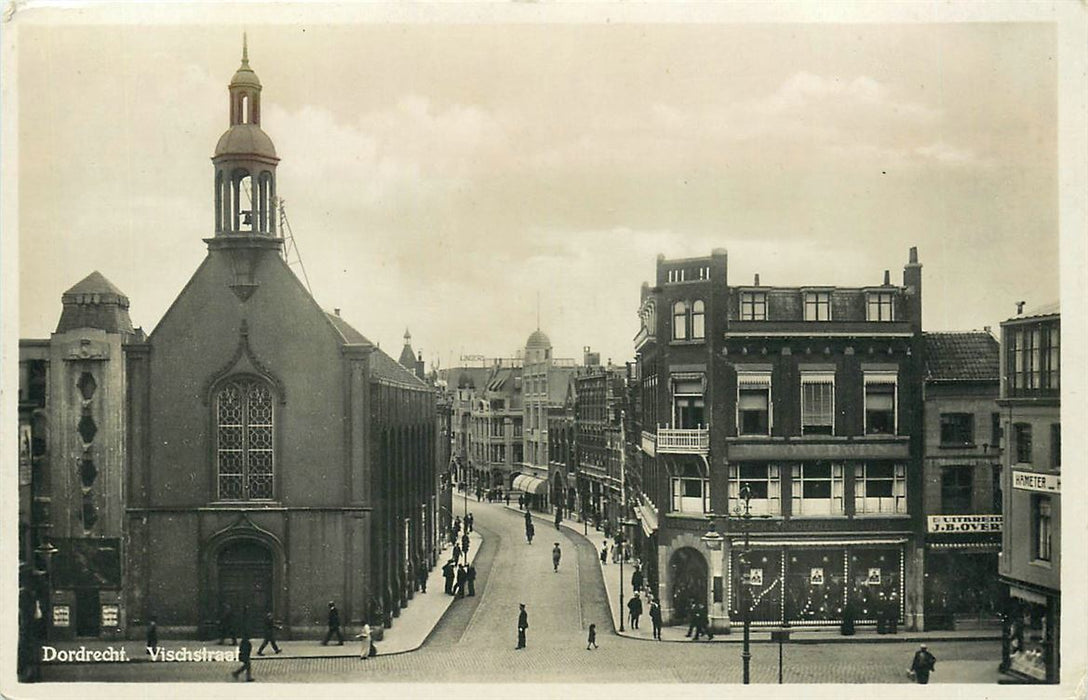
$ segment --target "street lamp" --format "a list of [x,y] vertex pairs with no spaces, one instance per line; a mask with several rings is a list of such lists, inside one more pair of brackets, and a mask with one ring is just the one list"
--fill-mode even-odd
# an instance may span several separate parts
[[[725,515],[726,519],[732,517],[741,521],[744,534],[743,550],[739,559],[742,566],[740,588],[737,595],[738,605],[742,613],[743,631],[742,659],[743,675],[743,684],[750,684],[750,661],[751,657],[750,644],[751,619],[750,570],[750,519],[755,518],[769,518],[769,515],[753,515],[750,511],[751,490],[747,484],[742,484],[738,495],[743,501],[743,507],[738,503],[735,507],[733,516]],[[714,515],[710,514],[711,529],[701,538],[711,551],[721,547],[724,538],[714,530]]]
[[49,641],[52,624],[52,601],[51,560],[53,555],[59,551],[56,547],[46,540],[34,549],[35,554],[39,556],[44,567],[40,570],[33,571],[37,575],[42,576],[44,583],[44,595],[39,595],[38,600],[45,602],[45,610],[42,611],[43,621],[42,637],[43,641]]

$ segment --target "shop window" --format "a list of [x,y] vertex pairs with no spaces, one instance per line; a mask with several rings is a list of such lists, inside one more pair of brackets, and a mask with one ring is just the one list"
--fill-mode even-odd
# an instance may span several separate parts
[[1023,423],[1017,423],[1013,425],[1013,434],[1016,463],[1023,464],[1032,464],[1032,428],[1031,424]]
[[737,424],[739,435],[769,435],[771,426],[771,373],[738,372]]
[[974,444],[974,415],[969,413],[940,413],[940,445],[945,446],[965,446]]
[[801,386],[802,392],[802,435],[834,435],[834,373],[825,373],[807,372],[802,374]]
[[820,292],[804,292],[804,320],[809,321],[827,321],[831,320],[831,292],[822,291]]
[[826,462],[808,462],[792,465],[792,515],[841,515],[843,511],[843,468],[841,464],[833,464]]
[[906,466],[900,463],[877,462],[855,466],[855,512],[860,513],[905,514],[907,510],[906,493]]
[[1035,560],[1049,562],[1052,554],[1051,545],[1052,541],[1051,498],[1046,495],[1033,495],[1032,500],[1033,547],[1033,556]]
[[731,513],[743,512],[744,501],[741,495],[742,488],[748,486],[750,498],[749,504],[750,513],[754,515],[781,515],[780,469],[778,465],[758,463],[734,463],[729,465],[729,508]]
[[963,465],[943,467],[941,475],[941,514],[967,514],[972,512],[973,470],[971,466]]
[[870,435],[892,435],[896,433],[896,410],[897,376],[893,373],[866,373],[864,380],[865,386],[865,434]]
[[871,292],[867,294],[867,321],[893,321],[893,307],[894,294],[891,292]]
[[740,320],[745,321],[762,321],[767,320],[767,296],[765,292],[742,292],[740,295]]

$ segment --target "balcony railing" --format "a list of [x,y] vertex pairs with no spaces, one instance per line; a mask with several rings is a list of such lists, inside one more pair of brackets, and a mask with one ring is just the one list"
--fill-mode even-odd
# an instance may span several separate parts
[[646,431],[642,431],[641,436],[641,447],[644,452],[651,457],[656,456],[656,450],[657,440],[654,434]]
[[709,430],[706,426],[690,429],[670,428],[666,426],[658,426],[656,450],[660,453],[708,454],[709,450]]

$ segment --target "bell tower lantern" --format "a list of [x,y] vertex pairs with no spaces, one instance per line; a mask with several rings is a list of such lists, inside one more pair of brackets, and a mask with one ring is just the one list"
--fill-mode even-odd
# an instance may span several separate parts
[[272,141],[260,126],[262,86],[256,74],[249,66],[247,40],[244,35],[241,64],[229,84],[229,127],[219,140],[212,159],[214,167],[215,236],[276,237],[276,167],[279,160]]

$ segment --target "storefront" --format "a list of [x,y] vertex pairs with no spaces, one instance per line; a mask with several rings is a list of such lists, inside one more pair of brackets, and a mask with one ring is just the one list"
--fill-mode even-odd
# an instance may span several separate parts
[[1059,683],[1060,596],[1055,592],[1026,588],[1020,582],[1009,585],[1009,603],[1002,636],[1002,670],[1020,679],[1032,682]]
[[995,575],[1001,540],[950,541],[935,541],[931,539],[926,545],[924,589],[925,593],[925,630],[939,630],[996,628],[1001,622],[1002,602],[1005,596],[1002,586]]
[[[906,539],[839,541],[753,541],[747,559],[750,567],[749,586],[751,620],[754,625],[839,625],[847,616],[860,624],[891,620],[897,623],[903,619]],[[731,549],[729,579],[730,618],[734,620],[742,620],[739,597],[744,569],[744,540],[733,539]]]

